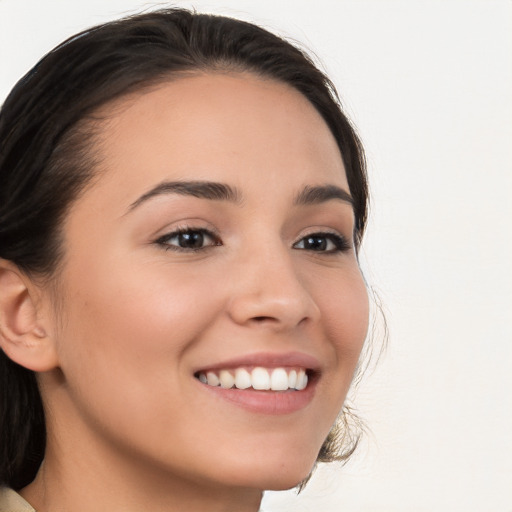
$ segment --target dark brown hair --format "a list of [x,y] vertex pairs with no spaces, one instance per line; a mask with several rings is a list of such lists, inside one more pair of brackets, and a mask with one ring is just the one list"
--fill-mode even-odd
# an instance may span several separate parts
[[[98,108],[119,97],[171,79],[184,72],[243,71],[288,84],[303,94],[322,116],[335,138],[341,152],[354,205],[355,218],[354,239],[358,248],[366,225],[368,193],[363,151],[358,137],[341,108],[334,86],[305,53],[281,38],[255,25],[230,18],[196,13],[181,9],[167,9],[133,16],[92,28],[68,39],[44,57],[13,89],[0,111],[0,258],[12,261],[28,275],[51,278],[56,273],[63,253],[60,227],[70,205],[93,178],[95,173],[93,116]],[[44,456],[46,434],[43,408],[34,373],[13,363],[0,350],[0,483],[18,490],[32,481]],[[318,461],[345,460],[352,452],[358,442],[347,422],[350,417],[345,409],[337,428],[333,430],[321,449]]]

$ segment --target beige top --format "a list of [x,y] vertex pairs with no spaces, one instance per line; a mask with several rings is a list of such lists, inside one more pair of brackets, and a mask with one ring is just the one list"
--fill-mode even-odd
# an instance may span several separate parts
[[34,508],[27,503],[20,495],[11,489],[4,487],[0,487],[0,512],[36,512]]
[[[0,512],[36,512],[34,508],[27,502],[17,493],[11,489],[4,487],[0,487]],[[262,509],[260,512],[264,512]]]

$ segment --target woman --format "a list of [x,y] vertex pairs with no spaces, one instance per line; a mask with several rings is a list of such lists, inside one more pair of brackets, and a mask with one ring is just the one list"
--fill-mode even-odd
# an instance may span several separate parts
[[345,414],[333,428],[347,394],[367,332],[368,298],[356,256],[366,222],[367,188],[362,150],[356,135],[340,109],[332,85],[302,52],[269,32],[241,21],[171,9],[132,17],[88,30],[62,43],[17,84],[3,106],[0,119],[0,209],[1,477],[3,510],[80,511],[258,510],[263,489],[288,489],[306,480],[317,460],[345,459],[354,450],[354,441],[343,427]]

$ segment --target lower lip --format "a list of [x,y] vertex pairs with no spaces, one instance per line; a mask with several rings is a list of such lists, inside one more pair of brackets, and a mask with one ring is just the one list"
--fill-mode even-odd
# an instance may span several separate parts
[[204,384],[197,380],[198,384],[204,389],[217,397],[253,413],[272,415],[279,415],[290,414],[306,407],[313,399],[316,387],[317,379],[311,379],[307,386],[304,390],[272,391],[259,391],[252,389],[240,390],[235,388],[227,389],[218,386],[216,387]]

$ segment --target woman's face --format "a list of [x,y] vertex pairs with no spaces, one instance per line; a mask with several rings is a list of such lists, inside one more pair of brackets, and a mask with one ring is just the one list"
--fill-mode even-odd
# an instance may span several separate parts
[[[182,478],[256,488],[288,488],[306,477],[345,399],[366,333],[368,312],[367,294],[353,248],[354,217],[344,168],[336,142],[321,117],[301,94],[285,85],[246,74],[208,74],[182,78],[121,101],[110,108],[97,144],[101,162],[97,181],[73,205],[64,224],[65,260],[58,279],[60,299],[53,332],[59,361],[59,386],[44,386],[50,410],[49,427],[58,443],[73,445],[81,460],[136,460],[157,471]],[[228,389],[232,379],[243,389]],[[254,389],[267,387],[268,379],[276,390]],[[307,386],[301,373],[305,371],[309,379]],[[217,376],[225,387],[215,386]]]

